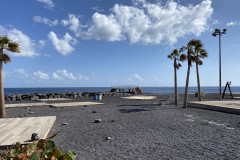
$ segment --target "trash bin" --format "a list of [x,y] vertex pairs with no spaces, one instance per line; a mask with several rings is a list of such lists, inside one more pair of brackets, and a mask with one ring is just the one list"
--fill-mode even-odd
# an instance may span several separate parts
[[99,94],[98,96],[98,100],[102,100],[102,94]]
[[98,100],[98,95],[96,93],[94,96],[94,100]]
[[[204,92],[200,92],[200,96],[203,98],[205,93]],[[195,92],[195,97],[198,97],[198,92]]]

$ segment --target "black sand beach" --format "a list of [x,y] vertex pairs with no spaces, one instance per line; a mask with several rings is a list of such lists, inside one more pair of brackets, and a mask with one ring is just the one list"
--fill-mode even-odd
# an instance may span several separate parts
[[[54,139],[58,148],[64,151],[73,150],[77,155],[77,159],[82,160],[149,160],[172,159],[219,159],[240,159],[240,122],[239,115],[199,109],[195,108],[182,108],[183,95],[179,95],[179,100],[180,104],[178,106],[174,105],[174,99],[173,95],[167,94],[156,95],[158,99],[150,100],[133,100],[121,99],[120,96],[105,96],[100,102],[106,104],[97,106],[53,108],[47,107],[33,107],[29,109],[35,114],[28,114],[25,108],[17,108],[5,109],[9,118],[27,115],[27,117],[38,116],[57,116],[57,119],[48,135],[58,134]],[[218,94],[207,94],[203,100],[218,100]],[[72,101],[93,101],[93,97],[74,98]],[[197,98],[191,93],[188,100],[197,100]],[[101,123],[92,123],[98,118],[102,119]],[[111,137],[111,140],[107,140],[106,137]],[[228,96],[225,100],[231,100]],[[61,125],[66,122],[68,125]]]

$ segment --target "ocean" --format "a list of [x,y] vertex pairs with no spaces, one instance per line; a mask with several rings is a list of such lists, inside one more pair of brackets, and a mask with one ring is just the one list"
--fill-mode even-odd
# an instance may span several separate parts
[[[111,87],[61,87],[57,88],[58,87],[54,88],[4,88],[4,91],[6,95],[13,94],[22,94],[41,93],[57,93],[76,92],[107,92],[111,90]],[[143,94],[151,94],[174,93],[174,87],[141,87],[142,91],[143,89]],[[201,87],[201,92],[210,93],[219,93],[219,87]],[[232,87],[231,86],[231,91],[235,93],[240,93],[240,87],[234,87],[236,86]],[[189,93],[193,93],[197,92],[197,87],[189,87]],[[184,93],[185,91],[185,87],[178,87],[178,93]],[[225,87],[222,87],[222,92],[224,88]],[[228,88],[227,91],[228,92],[229,92]]]

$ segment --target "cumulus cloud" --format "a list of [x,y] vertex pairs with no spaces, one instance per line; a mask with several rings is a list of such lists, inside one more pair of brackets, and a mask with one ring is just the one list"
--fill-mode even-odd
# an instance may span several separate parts
[[56,34],[52,31],[48,34],[48,37],[51,41],[53,45],[58,52],[63,55],[67,55],[71,53],[73,51],[74,51],[73,45],[74,45],[78,42],[75,38],[71,37],[67,32],[62,39],[59,39]]
[[21,74],[23,77],[24,78],[28,78],[29,76],[25,70],[21,68],[13,70],[17,73]]
[[141,77],[137,74],[133,74],[132,76],[127,78],[129,81],[143,81],[143,78]]
[[49,75],[46,73],[40,72],[42,71],[36,71],[38,72],[34,72],[34,75],[36,79],[43,80],[49,80]]
[[52,74],[52,78],[58,80],[62,80],[66,79],[71,80],[77,80],[77,79],[72,73],[68,73],[67,70],[63,69],[64,70],[58,70]]
[[34,16],[33,19],[34,22],[41,23],[45,24],[51,27],[58,25],[58,20],[56,20],[52,21],[45,17],[38,16]]
[[[192,5],[184,6],[173,1],[168,1],[165,6],[160,3],[151,3],[144,0],[133,0],[133,5],[131,6],[121,5],[117,4],[111,9],[111,13],[108,15],[106,15],[95,12],[92,17],[92,22],[86,27],[81,24],[78,17],[74,15],[69,16],[69,21],[64,21],[65,26],[70,25],[70,30],[74,31],[76,36],[80,37],[83,39],[93,39],[100,40],[115,41],[124,40],[128,38],[131,43],[154,44],[159,44],[163,42],[166,42],[170,44],[177,42],[177,39],[191,34],[198,36],[208,28],[208,22],[213,12],[213,8],[211,6],[212,0],[204,0],[199,4],[194,6]],[[71,23],[70,23],[70,19],[73,22],[73,19],[75,23]]]
[[21,52],[20,54],[11,54],[17,56],[22,56],[31,57],[39,55],[40,54],[35,51],[35,43],[25,34],[21,31],[14,28],[14,29],[9,30],[0,25],[0,35],[7,35],[11,40],[19,43],[20,44]]
[[62,20],[62,24],[65,26],[69,26],[69,29],[77,34],[81,31],[82,24],[81,26],[80,22],[78,18],[81,17],[76,15],[70,14],[69,15],[69,19],[67,20]]
[[82,33],[82,38],[87,39],[105,40],[110,41],[118,41],[122,39],[123,37],[121,33],[121,27],[118,23],[117,20],[114,15],[110,14],[112,15],[107,16],[102,14],[96,13],[94,13],[94,14],[92,17],[93,24],[92,25],[87,31]]
[[55,6],[52,0],[39,0],[37,1],[45,4],[45,8],[49,8],[49,9],[54,7]]
[[228,26],[233,26],[240,25],[240,22],[236,21],[232,21],[226,24]]

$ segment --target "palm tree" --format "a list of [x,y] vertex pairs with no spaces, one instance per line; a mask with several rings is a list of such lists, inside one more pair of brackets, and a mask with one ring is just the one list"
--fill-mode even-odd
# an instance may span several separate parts
[[168,58],[172,59],[173,61],[174,59],[174,65],[173,63],[174,68],[174,72],[175,88],[175,104],[178,104],[178,100],[177,89],[177,70],[181,67],[181,63],[180,65],[179,61],[183,61],[186,60],[186,56],[187,55],[183,54],[180,55],[179,51],[176,49],[174,49],[172,53],[168,55]]
[[3,53],[4,48],[5,49],[12,52],[16,53],[20,53],[20,48],[18,43],[10,41],[8,37],[6,36],[0,36],[0,118],[6,117],[5,106],[4,97],[3,80],[3,72],[2,74],[3,61],[6,64],[10,62],[11,62],[11,58],[6,54]]
[[196,64],[196,72],[197,76],[198,90],[198,100],[201,101],[201,96],[200,92],[201,94],[200,87],[200,80],[199,75],[198,66],[203,64],[202,59],[201,61],[201,57],[203,59],[209,56],[208,55],[208,54],[206,50],[204,48],[203,50],[203,45],[201,41],[199,40],[193,40],[194,42],[194,57],[195,57],[194,61]]
[[195,58],[194,56],[193,47],[195,43],[194,44],[194,40],[190,40],[187,45],[187,47],[183,46],[180,50],[182,52],[186,50],[187,50],[187,54],[188,66],[187,75],[186,82],[185,93],[183,107],[186,108],[187,108],[188,94],[188,87],[189,81],[190,69]]

